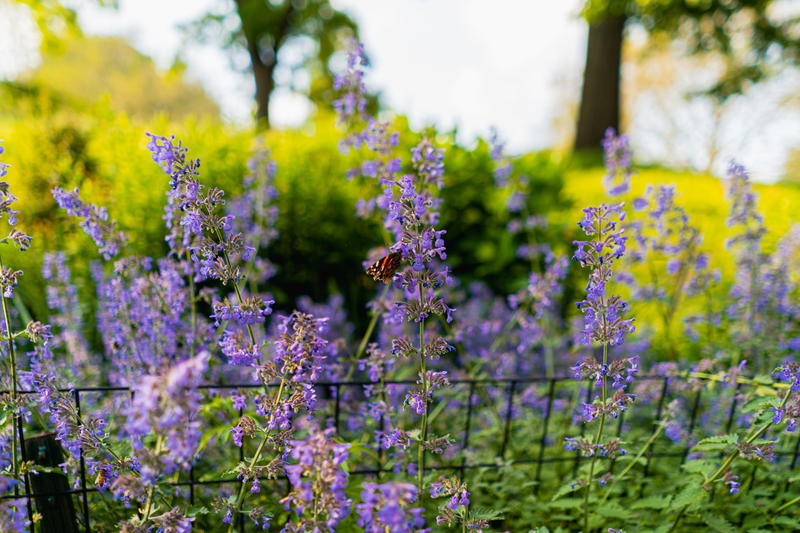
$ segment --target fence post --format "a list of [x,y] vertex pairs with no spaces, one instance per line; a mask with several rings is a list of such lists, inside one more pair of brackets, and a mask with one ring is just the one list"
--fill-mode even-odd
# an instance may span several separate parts
[[[80,450],[79,462],[80,468],[80,478],[82,497],[83,514],[85,521],[85,530],[87,533],[91,533],[91,523],[90,512],[88,502],[88,488],[86,478],[86,467],[83,449],[81,445]],[[80,389],[73,389],[73,396],[75,404],[78,423],[81,424],[81,414]]]
[[534,494],[538,496],[541,483],[541,475],[542,465],[544,458],[544,452],[548,435],[549,423],[552,411],[555,393],[555,388],[556,380],[550,377],[549,382],[547,404],[545,418],[543,422],[543,426],[536,463],[535,479]]
[[[67,477],[63,473],[49,472],[42,472],[29,476],[31,488],[36,504],[36,508],[41,517],[38,530],[44,533],[78,533],[76,514],[69,488]],[[25,442],[25,451],[28,459],[41,466],[58,468],[64,461],[61,448],[55,438],[55,434],[44,434],[27,438]]]

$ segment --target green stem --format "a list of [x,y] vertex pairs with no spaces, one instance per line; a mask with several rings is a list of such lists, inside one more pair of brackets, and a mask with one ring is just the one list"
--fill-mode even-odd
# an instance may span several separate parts
[[[150,518],[152,511],[152,505],[153,499],[155,492],[155,485],[151,485],[148,489],[147,497],[144,508],[142,518],[142,524],[145,525]],[[157,456],[161,453],[163,447],[164,439],[160,434],[157,438],[155,447],[154,451],[154,455]]]
[[[8,345],[12,376],[12,402],[14,413],[12,424],[12,439],[11,448],[13,473],[15,481],[19,481],[19,466],[17,456],[17,429],[19,417],[19,412],[17,403],[18,389],[18,382],[16,358],[8,308],[7,299],[5,296],[0,296],[2,299],[2,307],[6,332],[6,338]],[[15,482],[15,494],[18,494],[18,484]],[[0,260],[0,268],[3,267],[2,260]]]
[[680,521],[684,514],[688,506],[684,506],[679,512],[677,515],[675,520],[670,528],[668,533],[672,533],[677,527],[679,525]]
[[[354,364],[358,361],[365,351],[368,343],[377,324],[378,319],[380,315],[380,311],[374,311],[364,335],[354,356]],[[383,291],[379,298],[380,303],[385,299],[391,285],[391,282],[385,284]],[[351,365],[351,369],[349,377],[351,377],[353,367]]]
[[[724,461],[711,477],[706,479],[706,484],[712,484],[718,477],[724,473],[739,454],[739,450],[737,449],[728,454],[728,455]],[[761,427],[754,431],[746,438],[745,443],[751,443],[761,436],[767,429],[773,425],[772,419],[766,422]],[[783,408],[791,395],[791,392],[787,392],[782,400],[780,404],[779,409]]]
[[[243,482],[239,489],[232,513],[233,518],[228,528],[228,533],[232,533],[234,524],[238,519],[238,515],[245,496],[246,487]],[[250,471],[254,468],[262,453],[270,437],[270,431],[267,429],[254,455],[251,459],[249,465]],[[282,396],[286,381],[282,376],[279,387],[273,402],[275,406]],[[274,417],[274,409],[266,426],[268,427]]]
[[[191,305],[190,309],[191,313],[191,340],[190,349],[191,357],[195,357],[196,341],[195,337],[196,335],[196,326],[197,322],[196,315],[196,298],[193,272],[188,273],[190,291]],[[190,252],[187,250],[187,261],[191,262]]]
[[624,477],[646,452],[663,430],[665,425],[659,423],[656,431],[651,436],[631,462],[628,465],[619,475],[612,479],[606,488],[606,490],[600,501],[601,505],[606,500],[611,492],[610,490],[617,481],[621,481]]
[[[428,419],[428,388],[426,372],[426,368],[424,334],[424,327],[425,321],[421,317],[419,325],[419,341],[420,369],[421,389],[424,408],[420,424],[420,431],[418,444],[417,485],[421,495],[424,488],[424,442],[426,438]],[[420,308],[422,310],[422,286],[418,285]]]
[[503,329],[500,333],[495,339],[490,348],[490,351],[493,352],[499,347],[507,335],[513,327],[518,321],[520,317],[520,313],[518,310],[506,324]]
[[782,511],[799,501],[800,501],[800,496],[797,497],[784,504],[775,510],[775,514]]
[[[594,478],[594,471],[597,458],[597,453],[596,446],[601,441],[605,424],[606,413],[605,408],[607,399],[606,382],[606,376],[604,372],[602,379],[601,392],[603,409],[600,416],[600,423],[593,442],[593,452],[587,479],[587,483],[584,495],[584,531],[588,533],[589,511],[589,500]],[[608,344],[603,344],[603,368],[606,368],[608,356]]]

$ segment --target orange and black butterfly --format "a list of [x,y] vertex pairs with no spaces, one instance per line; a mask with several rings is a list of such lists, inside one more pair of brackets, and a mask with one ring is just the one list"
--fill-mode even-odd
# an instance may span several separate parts
[[390,253],[377,261],[366,270],[366,273],[372,277],[376,281],[380,281],[387,283],[391,281],[399,268],[402,260],[402,253],[398,251]]

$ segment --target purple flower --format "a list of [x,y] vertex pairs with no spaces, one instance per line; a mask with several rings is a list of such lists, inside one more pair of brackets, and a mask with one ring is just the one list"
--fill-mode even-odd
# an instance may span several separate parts
[[[13,227],[18,221],[16,216],[19,212],[14,210],[10,207],[17,199],[10,191],[10,187],[8,183],[4,181],[0,181],[0,219],[4,215],[6,215],[9,226],[12,226],[8,236],[0,241],[5,242],[12,241],[21,251],[25,251],[30,245],[31,241],[31,237]],[[0,162],[0,178],[7,176],[7,169],[10,165]],[[0,155],[4,152],[4,148],[0,144]]]
[[349,455],[349,445],[334,443],[333,438],[333,429],[322,430],[314,429],[306,440],[292,441],[290,455],[295,462],[286,466],[285,471],[293,489],[281,502],[287,510],[293,509],[297,517],[286,527],[286,531],[332,531],[349,513],[352,504],[345,493],[349,477],[343,466]]
[[187,517],[183,515],[178,507],[174,507],[169,511],[159,516],[153,517],[152,520],[158,528],[156,533],[188,533],[192,531],[192,523],[196,519],[192,517]]
[[630,187],[632,156],[627,136],[623,135],[617,136],[613,128],[608,128],[602,141],[605,159],[605,164],[607,172],[604,178],[604,183],[607,193],[611,196],[616,196],[627,193]]
[[362,483],[361,502],[356,505],[357,524],[364,529],[366,533],[383,533],[387,530],[399,533],[413,533],[425,526],[424,513],[424,508],[412,506],[417,500],[417,489],[413,484],[402,482],[389,482],[381,484],[366,482]]
[[106,208],[84,203],[79,196],[79,188],[69,192],[59,187],[54,187],[51,192],[56,202],[68,215],[77,217],[81,219],[80,225],[86,234],[90,236],[98,247],[99,251],[107,261],[117,255],[127,240],[127,236],[123,232],[116,229],[116,223],[110,219]]
[[[193,460],[201,434],[200,422],[197,418],[197,411],[200,406],[200,396],[195,388],[200,384],[207,367],[210,353],[204,352],[195,357],[184,361],[167,370],[161,375],[144,376],[132,387],[133,397],[127,411],[126,430],[133,439],[133,447],[141,463],[141,476],[146,483],[154,483],[159,476],[168,475],[178,470],[188,469]],[[163,449],[152,451],[144,447],[141,439],[152,432],[164,439]]]
[[577,247],[574,257],[581,265],[592,269],[586,291],[586,299],[577,304],[584,316],[583,343],[590,347],[594,342],[613,346],[624,343],[624,335],[634,331],[633,319],[623,318],[628,306],[620,297],[607,295],[606,287],[613,277],[613,263],[624,255],[626,239],[618,225],[625,217],[622,204],[601,204],[600,206],[583,209],[585,217],[578,224],[589,237],[596,237],[595,241],[574,241]]

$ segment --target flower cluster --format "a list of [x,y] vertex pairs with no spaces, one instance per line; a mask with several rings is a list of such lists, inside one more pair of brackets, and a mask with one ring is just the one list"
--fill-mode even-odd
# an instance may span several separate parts
[[[160,475],[168,475],[180,469],[185,470],[191,466],[201,433],[197,412],[200,406],[200,394],[196,391],[206,372],[210,353],[204,352],[199,355],[181,362],[160,375],[143,376],[132,388],[133,398],[127,410],[127,420],[126,427],[141,467],[142,481],[152,485]],[[159,442],[153,450],[145,446],[142,439],[152,433],[158,436]]]
[[228,215],[233,217],[234,231],[241,233],[249,244],[256,249],[252,253],[254,260],[243,267],[247,278],[252,282],[265,282],[275,274],[275,266],[265,257],[261,256],[278,234],[275,224],[278,216],[276,201],[278,193],[274,183],[277,165],[270,159],[268,150],[264,149],[257,152],[248,162],[248,173],[245,177],[243,193],[229,202],[227,208]]
[[[12,242],[22,251],[27,250],[31,243],[31,237],[15,228],[18,221],[17,216],[19,212],[11,208],[11,204],[18,200],[10,191],[10,187],[8,183],[4,181],[0,181],[0,219],[5,214],[8,223],[11,228],[8,236],[0,240],[0,242]],[[0,162],[0,179],[6,176],[10,165]],[[4,147],[0,144],[0,156],[4,151]]]
[[581,413],[583,418],[586,422],[590,422],[602,416],[609,415],[616,418],[632,404],[636,397],[634,394],[625,393],[620,390],[616,390],[611,397],[604,400],[596,400],[591,403],[583,403]]
[[488,527],[488,521],[484,519],[470,516],[468,510],[470,503],[470,494],[465,483],[454,477],[450,478],[440,477],[437,481],[431,484],[430,494],[433,498],[444,497],[449,497],[447,503],[440,509],[436,518],[437,524],[444,524],[451,526],[460,523],[467,529],[479,530]]
[[31,378],[32,385],[37,391],[38,402],[49,416],[55,428],[55,436],[69,455],[66,465],[68,471],[77,471],[78,463],[82,457],[85,462],[89,472],[99,477],[98,486],[110,486],[122,473],[129,473],[138,468],[135,459],[118,457],[111,449],[106,429],[107,421],[97,414],[82,417],[72,395],[58,390],[56,379],[49,373],[34,373]]
[[583,341],[587,346],[595,342],[601,344],[616,345],[623,344],[625,335],[634,331],[633,319],[623,318],[628,306],[619,296],[609,296],[606,290],[613,277],[613,264],[624,255],[627,239],[623,230],[617,226],[625,217],[622,204],[603,204],[584,209],[584,219],[577,224],[587,235],[596,239],[592,241],[574,241],[577,248],[574,257],[581,265],[592,269],[586,291],[586,299],[577,304],[584,316]]
[[166,217],[169,232],[167,239],[174,256],[181,259],[186,252],[190,254],[196,281],[202,281],[209,278],[218,280],[225,284],[239,282],[242,278],[240,268],[231,263],[231,257],[240,256],[246,261],[252,258],[256,249],[246,244],[242,233],[234,231],[233,216],[218,213],[224,202],[224,191],[214,187],[206,188],[198,181],[200,160],[187,158],[187,149],[173,139],[148,133],[150,140],[147,144],[153,158],[171,178]]
[[[368,64],[362,43],[352,41],[348,55],[346,70],[337,76],[334,83],[334,89],[340,92],[340,97],[333,103],[340,122],[348,127],[349,133],[339,145],[343,152],[365,146],[376,157],[364,161],[357,167],[350,169],[347,173],[348,178],[360,176],[376,179],[385,189],[391,189],[391,183],[402,167],[401,160],[393,156],[393,151],[399,143],[399,134],[392,130],[389,123],[380,121],[369,114],[366,108],[367,101],[366,90],[363,81]],[[386,209],[386,199],[384,195],[376,198],[360,199],[357,204],[357,215],[366,218],[374,215],[377,208]],[[392,220],[386,220],[387,229],[392,229]]]
[[119,254],[121,248],[127,241],[127,235],[116,228],[116,224],[113,220],[109,220],[107,209],[93,204],[87,204],[80,199],[78,187],[71,191],[67,191],[59,187],[54,187],[51,192],[56,202],[68,215],[77,217],[81,219],[80,225],[84,230],[86,234],[90,236],[98,247],[99,251],[107,261]]
[[630,187],[632,156],[632,152],[629,146],[629,140],[627,136],[623,135],[616,135],[614,128],[608,128],[602,141],[606,171],[603,181],[607,192],[611,196],[617,196],[627,193]]
[[580,451],[583,457],[591,457],[596,455],[599,457],[606,457],[612,459],[628,453],[626,449],[621,446],[622,442],[617,439],[609,441],[605,443],[594,443],[583,437],[573,438],[565,437],[565,449],[569,451]]
[[628,358],[620,359],[613,361],[609,364],[603,364],[594,359],[584,360],[579,361],[577,365],[571,367],[574,378],[580,380],[589,379],[593,379],[596,386],[603,386],[607,378],[613,378],[612,387],[616,389],[623,389],[634,380],[635,376],[638,372],[638,368],[639,356],[633,356]]
[[334,443],[333,438],[333,429],[322,430],[314,429],[308,438],[302,441],[292,441],[290,454],[296,463],[285,466],[285,470],[293,490],[281,501],[287,510],[294,509],[297,517],[283,530],[293,532],[304,532],[308,531],[333,532],[338,524],[349,514],[351,503],[345,493],[349,477],[343,466],[349,455],[349,445]]
[[155,374],[161,371],[165,365],[176,363],[190,357],[200,348],[208,345],[213,334],[211,324],[199,319],[192,320],[187,315],[194,299],[176,262],[165,257],[155,264],[148,258],[136,259],[132,258],[116,261],[113,274],[106,274],[96,262],[93,272],[97,289],[98,310],[97,315],[98,328],[107,353],[110,357],[115,371],[110,377],[112,382],[117,384],[133,382],[141,373]]
[[785,382],[791,382],[790,391],[796,393],[800,393],[800,363],[792,361],[788,361],[774,370],[773,374],[775,378]]
[[503,187],[507,185],[510,176],[513,170],[513,166],[509,160],[504,154],[505,144],[499,137],[499,133],[496,129],[492,128],[489,139],[490,151],[490,157],[495,162],[496,166],[494,170],[494,174],[495,182],[498,187]]
[[62,252],[46,253],[43,258],[42,276],[47,283],[46,291],[48,308],[55,313],[49,317],[49,322],[54,325],[57,331],[52,342],[53,348],[64,347],[64,351],[70,356],[73,364],[80,365],[89,361],[90,357],[89,346],[83,332],[84,322],[76,287],[71,281],[71,273],[66,261],[66,255]]
[[365,54],[364,45],[354,40],[350,42],[350,49],[347,56],[347,69],[335,77],[334,84],[334,90],[341,92],[341,96],[333,103],[340,120],[345,121],[352,117],[363,118],[366,113],[367,100],[365,96],[366,91],[363,80],[366,68],[369,64]]
[[773,407],[774,414],[772,419],[772,423],[777,425],[786,422],[786,431],[790,432],[794,432],[800,424],[800,398],[795,393],[784,407]]
[[358,517],[357,524],[364,529],[366,533],[383,533],[389,531],[400,533],[419,533],[425,525],[424,508],[412,506],[417,500],[418,494],[417,489],[413,484],[402,482],[389,482],[381,484],[366,482],[362,483],[361,502],[355,506]]

